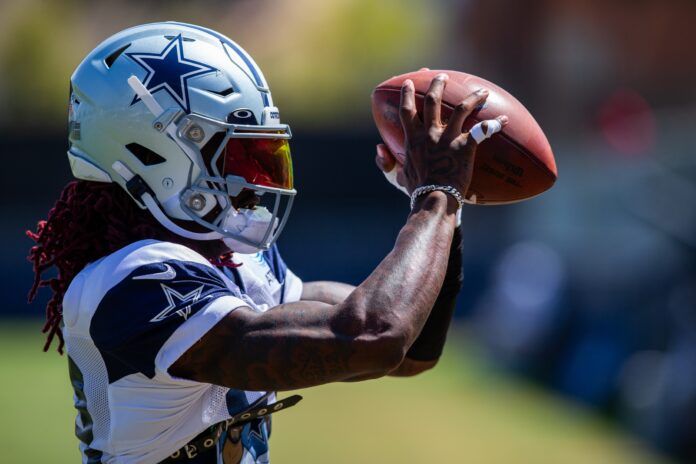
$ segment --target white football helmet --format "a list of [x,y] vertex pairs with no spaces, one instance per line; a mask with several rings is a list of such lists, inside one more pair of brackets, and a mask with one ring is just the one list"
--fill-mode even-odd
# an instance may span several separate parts
[[[278,108],[273,106],[271,94],[263,75],[249,55],[227,37],[206,28],[175,22],[161,22],[133,27],[107,38],[85,58],[72,75],[69,111],[69,159],[74,177],[99,182],[116,182],[130,194],[141,208],[146,208],[164,227],[181,236],[198,240],[223,239],[234,252],[249,253],[269,248],[281,232],[289,215],[294,195],[292,165],[288,141],[291,137],[290,126],[280,123]],[[258,206],[234,204],[235,198],[245,189],[253,191],[263,202]]]

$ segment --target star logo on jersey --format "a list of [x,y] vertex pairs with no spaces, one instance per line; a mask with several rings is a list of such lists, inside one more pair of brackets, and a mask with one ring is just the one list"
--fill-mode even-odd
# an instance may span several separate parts
[[252,421],[249,425],[249,434],[254,437],[260,441],[265,442],[265,436],[263,428],[264,424],[265,426],[263,419],[259,419]]
[[[212,72],[216,72],[218,70],[203,63],[185,58],[183,50],[183,40],[181,34],[171,40],[161,53],[125,53],[133,60],[146,70],[147,74],[143,80],[143,84],[152,95],[162,90],[167,92],[186,112],[190,112],[188,85],[189,79]],[[141,99],[136,95],[130,105],[132,105]]]
[[266,269],[265,278],[270,287],[278,282],[276,277],[273,271],[269,266],[263,256],[263,252],[259,252],[254,255],[255,260],[262,269]]
[[199,300],[204,286],[202,285],[186,294],[181,293],[164,284],[160,284],[164,292],[169,305],[149,321],[152,322],[159,322],[173,315],[179,315],[186,321],[191,313],[191,306]]
[[269,286],[270,286],[274,285],[277,281],[277,280],[272,270],[269,270],[265,275],[265,277]]

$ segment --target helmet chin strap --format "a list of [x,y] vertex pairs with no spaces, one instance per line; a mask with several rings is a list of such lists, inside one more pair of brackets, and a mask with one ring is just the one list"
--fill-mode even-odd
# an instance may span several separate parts
[[[225,237],[218,232],[213,231],[206,233],[200,233],[192,232],[179,226],[170,219],[162,210],[159,205],[150,192],[143,190],[139,197],[148,210],[159,223],[170,231],[178,235],[189,239],[201,241],[208,240],[222,240],[231,249],[240,253],[254,253],[262,249],[257,246],[249,244],[232,237]],[[112,167],[124,180],[127,184],[136,177],[133,173],[123,162],[117,161],[113,163]]]
[[214,240],[221,239],[224,237],[217,232],[212,231],[207,233],[197,233],[189,231],[179,226],[170,219],[159,207],[159,206],[149,193],[146,193],[141,197],[143,202],[152,215],[156,218],[158,222],[172,232],[183,237],[195,240]]
[[[175,234],[194,240],[210,240],[221,239],[223,236],[217,232],[212,231],[207,233],[197,233],[189,231],[177,225],[164,213],[150,192],[145,191],[140,198],[150,212],[162,225]],[[136,76],[132,75],[127,79],[129,85],[142,101],[151,113],[157,118],[164,113],[164,110],[140,80]],[[111,167],[123,177],[126,182],[130,181],[135,175],[122,163],[118,161]],[[175,141],[177,140],[175,125],[171,121],[165,129],[168,135]],[[188,147],[178,144],[187,154],[192,159],[196,158],[188,151]]]
[[[149,191],[144,191],[139,198],[159,223],[172,232],[183,237],[195,240],[211,240],[222,239],[223,237],[220,233],[212,231],[207,233],[200,233],[192,232],[179,226],[170,219],[162,210]],[[112,167],[124,180],[127,183],[135,177],[132,171],[124,164],[120,160],[113,163]]]

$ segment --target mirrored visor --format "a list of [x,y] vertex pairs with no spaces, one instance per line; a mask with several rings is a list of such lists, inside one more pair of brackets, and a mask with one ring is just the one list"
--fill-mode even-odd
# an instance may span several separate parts
[[232,175],[243,177],[246,181],[252,184],[285,189],[293,189],[293,172],[289,144],[287,139],[238,138],[228,138],[224,152],[223,176]]

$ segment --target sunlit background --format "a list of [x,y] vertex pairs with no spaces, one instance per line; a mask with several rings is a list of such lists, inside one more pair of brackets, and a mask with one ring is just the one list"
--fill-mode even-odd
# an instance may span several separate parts
[[55,353],[41,354],[40,321],[46,296],[30,306],[24,300],[33,276],[25,257],[31,242],[22,234],[47,212],[70,175],[65,155],[69,75],[85,54],[111,34],[134,24],[167,19],[196,23],[219,30],[246,48],[265,72],[283,119],[294,128],[293,154],[299,194],[291,220],[279,243],[287,263],[303,278],[360,282],[389,250],[408,212],[407,200],[386,184],[372,162],[378,137],[370,112],[370,89],[388,77],[422,67],[453,69],[477,74],[504,87],[523,102],[544,128],[556,155],[560,179],[551,191],[520,205],[466,208],[464,215],[465,282],[444,363],[416,379],[392,379],[308,389],[303,404],[277,416],[271,442],[274,462],[374,462],[587,463],[696,462],[696,84],[696,3],[689,0],[411,0],[83,1],[1,0],[0,7],[0,172],[2,305],[0,309],[0,461],[9,462],[78,462],[66,361]]

